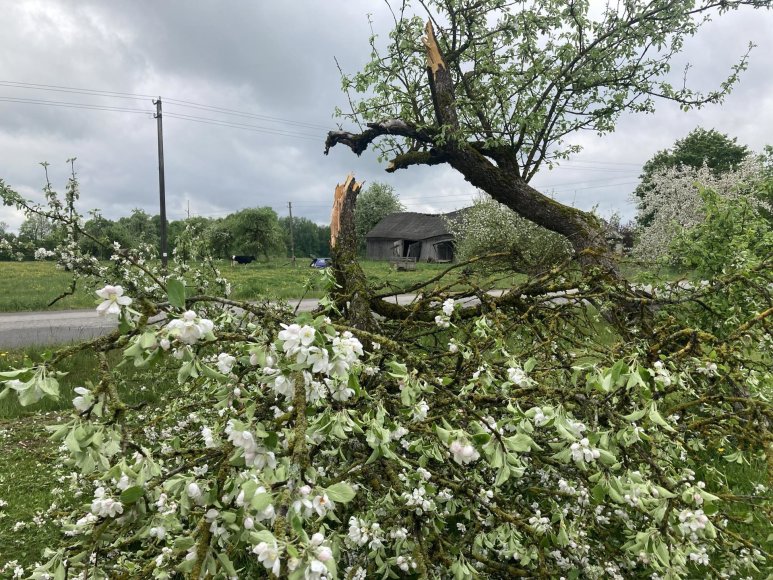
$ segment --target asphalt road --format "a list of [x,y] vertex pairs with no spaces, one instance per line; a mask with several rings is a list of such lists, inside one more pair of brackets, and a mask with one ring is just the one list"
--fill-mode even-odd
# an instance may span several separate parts
[[[117,322],[98,315],[95,309],[83,310],[6,313],[0,313],[0,349],[11,349],[38,346],[60,345],[92,339],[108,333],[117,326]],[[302,299],[298,308],[301,312],[314,310],[318,304],[317,299]],[[396,296],[398,304],[408,304],[416,297],[404,294]],[[299,302],[291,300],[287,302],[293,307]]]
[[[0,350],[38,346],[60,345],[87,340],[106,334],[116,327],[117,323],[98,315],[95,309],[83,310],[4,313],[0,313]],[[297,300],[287,300],[292,308],[298,304],[298,311],[313,311],[318,305],[318,299],[301,299],[299,305]],[[574,291],[546,294],[546,302],[561,303],[567,301]],[[400,294],[389,299],[406,306],[416,299],[414,294]],[[475,298],[468,298],[459,302],[465,305],[472,305],[479,301]],[[497,296],[502,294],[504,290],[493,290],[488,293]],[[651,285],[646,285],[641,288],[651,293]],[[680,284],[684,288],[693,287],[688,283]]]

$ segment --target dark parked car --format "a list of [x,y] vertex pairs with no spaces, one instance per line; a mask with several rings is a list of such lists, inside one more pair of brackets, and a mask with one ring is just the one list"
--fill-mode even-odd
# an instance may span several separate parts
[[330,267],[332,264],[332,258],[313,258],[309,266],[313,268],[318,268],[320,269]]

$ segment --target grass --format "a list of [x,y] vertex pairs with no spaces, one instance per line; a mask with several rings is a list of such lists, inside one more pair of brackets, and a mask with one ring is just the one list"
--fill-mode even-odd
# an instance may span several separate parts
[[[53,520],[77,499],[60,490],[67,487],[61,480],[73,470],[62,464],[57,444],[49,439],[45,427],[66,421],[72,408],[73,389],[96,376],[98,361],[96,353],[85,351],[65,360],[61,368],[67,375],[60,379],[60,396],[58,400],[45,399],[29,407],[21,407],[13,396],[0,400],[0,499],[8,504],[0,508],[0,578],[11,577],[12,569],[2,570],[6,563],[14,560],[26,568],[39,560],[44,549],[58,545],[62,538]],[[129,368],[115,376],[123,400],[130,405],[140,402],[157,403],[162,397],[165,382],[158,369],[144,372]],[[23,351],[0,352],[0,371],[41,361],[43,352],[31,349]],[[113,363],[118,362],[119,353],[113,353]]]
[[68,501],[68,499],[51,493],[59,485],[58,478],[59,454],[56,446],[48,438],[44,426],[58,422],[60,418],[57,413],[32,413],[24,418],[0,419],[0,499],[8,504],[0,508],[0,576],[10,579],[13,569],[3,571],[4,564],[14,560],[23,566],[28,566],[41,559],[43,548],[56,546],[62,540],[57,527],[50,517],[42,516],[55,502]]
[[[319,297],[323,294],[320,272],[308,267],[304,259],[294,268],[285,260],[279,260],[232,266],[229,261],[222,260],[217,264],[224,276],[232,283],[232,298],[251,300],[266,297],[273,300],[299,298],[304,294],[304,288],[309,285],[312,289],[306,293],[306,297]],[[0,262],[0,312],[36,311],[49,309],[48,304],[70,286],[71,275],[57,268],[53,262]],[[362,261],[362,266],[369,280],[375,285],[388,287],[398,291],[418,282],[427,280],[445,269],[447,265],[419,263],[415,271],[395,272],[386,261]],[[80,283],[75,293],[59,301],[49,308],[59,310],[93,308],[97,300],[92,291]],[[498,288],[512,284],[512,279],[498,281]]]

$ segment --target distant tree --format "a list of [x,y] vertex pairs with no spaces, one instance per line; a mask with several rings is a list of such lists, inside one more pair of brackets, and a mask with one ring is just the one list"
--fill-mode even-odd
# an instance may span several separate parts
[[12,233],[8,231],[9,225],[5,222],[0,221],[0,260],[6,260],[14,258],[15,250],[17,243],[16,236]]
[[200,258],[202,251],[209,255],[216,255],[208,236],[213,220],[202,216],[196,216],[171,222],[168,228],[168,242],[170,252],[184,262]]
[[355,219],[357,237],[361,246],[360,250],[364,251],[366,234],[382,219],[387,215],[406,210],[391,185],[378,182],[374,182],[358,196]]
[[[213,221],[212,219],[202,216],[194,216],[186,219],[173,221],[168,224],[167,233],[169,250],[172,251],[176,249],[180,243],[188,243],[180,239],[188,227],[192,227],[199,235],[203,235],[209,228]],[[160,219],[157,219],[158,224],[160,225]]]
[[22,223],[19,229],[18,239],[20,243],[28,245],[34,249],[41,247],[52,249],[55,244],[54,236],[55,232],[54,224],[47,218],[42,215],[33,213],[28,215],[27,219]]
[[746,146],[737,144],[737,138],[731,138],[727,135],[711,129],[708,130],[698,127],[682,139],[676,141],[673,147],[659,151],[644,164],[643,172],[640,176],[641,181],[634,192],[635,197],[640,200],[637,221],[642,225],[648,225],[653,219],[653,209],[643,204],[645,193],[652,189],[653,175],[667,169],[681,166],[699,168],[705,164],[716,175],[729,171],[738,166],[751,152]]
[[227,218],[221,218],[212,221],[204,234],[208,240],[213,256],[226,259],[232,255],[232,248],[235,238],[231,223]]
[[267,206],[260,208],[248,208],[232,214],[225,219],[225,225],[233,233],[232,251],[236,254],[242,254],[261,255],[265,258],[283,254],[285,250],[283,235],[279,225],[278,217],[275,211]]
[[[293,217],[293,235],[295,247],[295,256],[306,258],[307,256],[320,257],[325,257],[329,255],[330,251],[329,243],[330,235],[330,230],[329,225],[322,226],[304,217]],[[289,217],[284,217],[279,219],[283,234],[284,243],[289,253],[290,247],[290,222]]]
[[643,204],[651,210],[652,217],[648,222],[640,224],[635,253],[644,260],[668,255],[674,239],[705,221],[707,212],[704,190],[711,190],[716,195],[730,202],[743,201],[756,208],[762,216],[771,209],[758,194],[761,188],[770,188],[770,179],[766,176],[764,167],[759,156],[749,156],[734,169],[718,174],[706,166],[694,167],[684,165],[666,168],[656,171],[651,178],[651,188],[644,192]]
[[112,253],[110,247],[114,242],[118,242],[122,247],[128,247],[133,245],[133,239],[124,225],[106,218],[98,214],[94,214],[92,218],[84,223],[84,231],[98,240],[98,242],[93,240],[88,236],[82,236],[79,240],[79,244],[82,250],[101,259],[108,259]]
[[124,227],[131,238],[131,246],[137,246],[141,244],[147,244],[153,247],[158,247],[160,238],[158,224],[153,222],[153,217],[142,209],[134,208],[129,217],[122,217],[117,222]]
[[607,221],[607,225],[611,233],[615,235],[622,247],[623,251],[627,253],[633,249],[636,231],[636,225],[634,220],[623,222],[619,213],[615,212]]

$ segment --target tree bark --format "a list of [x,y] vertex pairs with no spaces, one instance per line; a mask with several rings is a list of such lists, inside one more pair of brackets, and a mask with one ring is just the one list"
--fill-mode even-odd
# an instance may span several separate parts
[[331,222],[331,247],[333,262],[333,273],[338,286],[333,293],[336,306],[354,328],[370,331],[374,329],[375,323],[371,309],[366,277],[357,260],[357,241],[355,223],[356,199],[363,185],[357,182],[353,175],[349,174],[343,184],[336,185]]

